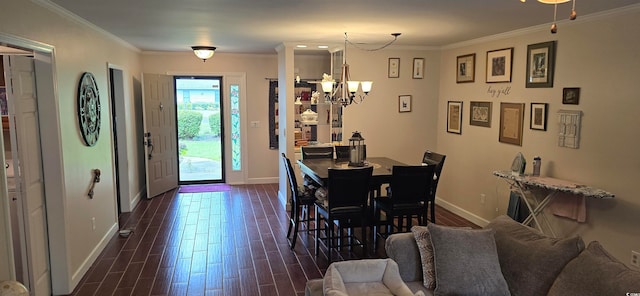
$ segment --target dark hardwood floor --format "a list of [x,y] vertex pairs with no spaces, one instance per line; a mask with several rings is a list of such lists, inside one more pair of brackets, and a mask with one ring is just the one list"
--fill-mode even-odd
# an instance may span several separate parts
[[[133,233],[126,238],[115,235],[71,295],[303,295],[306,281],[313,278],[321,278],[329,264],[325,257],[326,248],[322,247],[319,257],[315,258],[313,235],[301,232],[295,250],[290,250],[286,237],[288,214],[277,198],[277,184],[233,186],[231,191],[199,193],[178,193],[171,191],[150,200],[143,200],[132,212],[121,214],[120,224],[123,229],[132,229]],[[436,211],[436,223],[444,225],[478,227],[464,219],[438,207]],[[362,250],[355,248],[353,253],[344,252],[332,255],[335,260],[362,258]],[[374,258],[385,257],[384,247],[378,247],[377,252],[369,251],[367,256]]]

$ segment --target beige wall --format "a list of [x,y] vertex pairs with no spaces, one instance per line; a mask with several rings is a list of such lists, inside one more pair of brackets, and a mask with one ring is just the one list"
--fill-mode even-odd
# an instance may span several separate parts
[[[140,79],[139,53],[134,49],[116,41],[80,22],[75,21],[31,1],[9,0],[3,2],[0,12],[0,33],[22,40],[34,41],[54,46],[54,73],[62,149],[63,170],[58,172],[64,180],[61,196],[53,200],[47,196],[50,240],[54,248],[63,248],[51,255],[54,293],[69,293],[102,249],[100,246],[109,240],[117,229],[115,185],[113,179],[113,162],[111,126],[107,63],[118,65],[123,69],[125,77],[125,96],[128,108],[133,109],[134,101],[141,98],[134,96],[135,83]],[[76,113],[76,92],[79,79],[83,72],[92,72],[96,78],[100,95],[102,111],[100,138],[94,147],[84,146],[79,131]],[[141,191],[137,164],[136,147],[131,147],[130,184],[131,192],[124,192],[123,196],[127,201],[138,197]],[[96,185],[94,199],[88,199],[87,193],[92,171],[97,168],[102,171],[101,182]],[[138,136],[133,128],[126,132],[130,143],[137,143]],[[137,120],[135,112],[131,111],[125,120],[133,124]],[[91,220],[95,216],[96,230],[92,229]],[[52,112],[52,110],[40,110],[40,112]],[[4,241],[5,234],[0,234]],[[4,262],[0,269],[5,269]]]
[[[603,189],[615,194],[616,198],[612,200],[587,199],[587,223],[581,224],[562,218],[552,218],[559,235],[582,235],[586,241],[598,240],[618,258],[628,264],[631,250],[640,250],[640,202],[634,182],[640,178],[640,165],[637,154],[640,101],[638,95],[640,88],[637,71],[640,66],[640,42],[637,37],[640,32],[640,8],[636,6],[628,11],[581,18],[572,23],[562,22],[556,35],[550,34],[546,26],[504,38],[494,38],[442,50],[440,92],[437,127],[438,141],[437,150],[448,155],[437,195],[443,202],[479,223],[483,223],[506,211],[509,189],[505,181],[491,175],[494,170],[509,169],[516,152],[522,152],[528,161],[527,172],[531,172],[533,156],[538,155],[542,157],[542,175],[569,180]],[[557,39],[557,57],[554,88],[525,88],[526,56],[527,45]],[[500,102],[526,103],[522,147],[498,142],[499,108]],[[583,118],[579,149],[559,148],[555,142],[559,129],[555,119],[558,109],[582,110]],[[512,83],[485,84],[486,51],[514,47]],[[469,125],[469,101],[493,101],[493,117],[491,129]],[[476,83],[455,84],[455,56],[476,53]],[[463,100],[463,122],[461,135],[447,133],[445,113],[448,100]],[[548,131],[536,131],[529,128],[531,102],[549,103]],[[562,87],[581,87],[580,105],[562,105]],[[487,92],[489,87],[496,89],[512,88],[508,95],[493,97]],[[486,204],[480,204],[480,194],[487,194]]]
[[[436,148],[436,127],[438,115],[438,101],[440,57],[440,52],[436,50],[400,50],[388,48],[384,50],[372,52],[365,52],[349,48],[347,58],[350,65],[351,76],[352,80],[373,80],[372,90],[363,103],[346,107],[344,111],[343,140],[346,144],[353,131],[361,132],[367,146],[367,156],[386,156],[410,164],[415,164],[419,163],[425,150]],[[421,79],[412,79],[413,58],[425,58],[425,77]],[[390,57],[400,58],[400,78],[388,78],[388,61]],[[407,113],[398,113],[399,95],[412,95],[412,111]]]

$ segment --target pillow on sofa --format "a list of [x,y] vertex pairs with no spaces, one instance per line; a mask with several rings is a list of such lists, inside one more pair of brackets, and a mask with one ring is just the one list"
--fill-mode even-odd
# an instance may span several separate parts
[[[423,285],[428,289],[435,289],[436,283],[435,269],[433,253],[433,248],[431,240],[431,236],[426,226],[413,226],[411,230],[413,234],[420,253],[422,271],[423,273]],[[472,228],[466,227],[461,228],[468,229]]]
[[509,289],[500,269],[494,236],[494,230],[487,229],[483,230],[475,230],[447,227],[431,223],[427,226],[430,233],[433,246],[434,259],[436,276],[436,284],[435,295],[509,295]]
[[551,287],[548,295],[552,296],[561,295],[629,295],[630,292],[640,292],[640,272],[632,270],[612,256],[603,248],[599,242],[593,241],[588,246],[580,255],[568,263],[561,272]]
[[431,236],[428,230],[428,227],[422,226],[413,226],[411,230],[415,238],[420,254],[421,261],[423,274],[423,284],[426,288],[431,289],[435,289],[436,284],[434,259],[433,254],[433,247],[431,241]]
[[530,227],[523,225],[504,215],[496,218],[484,228],[495,230],[495,240],[501,269],[512,295],[524,296],[546,295],[554,281],[564,266],[581,252],[584,248],[584,243],[580,237],[564,238],[551,238]]

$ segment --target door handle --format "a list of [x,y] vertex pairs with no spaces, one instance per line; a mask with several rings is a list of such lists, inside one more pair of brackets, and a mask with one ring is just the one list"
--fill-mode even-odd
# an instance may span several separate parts
[[151,138],[151,134],[152,133],[148,132],[144,134],[145,136],[145,140],[143,140],[143,145],[146,145],[148,148],[149,146],[148,155],[148,159],[152,159],[152,153],[154,149]]

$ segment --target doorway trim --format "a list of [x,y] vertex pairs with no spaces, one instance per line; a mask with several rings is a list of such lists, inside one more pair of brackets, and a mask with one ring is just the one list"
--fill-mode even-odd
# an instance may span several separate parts
[[127,125],[126,118],[128,118],[125,105],[125,87],[124,78],[125,72],[124,68],[114,64],[107,63],[107,74],[109,86],[109,96],[110,108],[112,116],[111,120],[112,126],[110,127],[114,141],[112,149],[112,153],[114,161],[113,179],[115,180],[115,186],[118,210],[116,208],[116,213],[125,212],[131,212],[139,200],[139,196],[133,202],[130,198],[130,183],[127,151],[128,144]]
[[[46,191],[45,198],[48,236],[51,280],[53,294],[65,294],[75,286],[74,280],[78,282],[82,277],[74,278],[68,266],[69,256],[66,252],[67,239],[65,211],[65,198],[66,194],[61,136],[60,132],[59,101],[58,92],[56,88],[55,59],[55,46],[6,34],[0,32],[0,42],[7,45],[34,51],[34,65],[36,78],[37,99],[39,108],[49,112],[39,112],[39,121],[41,133],[41,143],[47,143],[47,153],[42,153],[42,165]],[[4,240],[11,242],[10,232],[5,234]],[[0,213],[0,218],[6,221],[5,213]],[[14,270],[11,278],[16,278]],[[6,195],[6,192],[0,192],[1,195]],[[4,201],[8,198],[4,196]]]
[[247,124],[247,109],[246,72],[176,72],[168,71],[165,75],[178,76],[209,76],[222,77],[222,86],[225,90],[220,92],[224,95],[220,98],[226,102],[223,105],[223,114],[225,130],[224,131],[224,137],[227,142],[224,146],[224,154],[228,156],[232,155],[231,150],[232,145],[229,142],[231,138],[231,122],[231,108],[229,103],[231,92],[227,91],[230,85],[235,84],[240,85],[240,105],[241,129],[241,142],[242,146],[241,151],[242,169],[236,171],[232,170],[231,157],[226,157],[224,167],[225,184],[247,184],[249,167],[248,158],[247,133],[248,133]]

